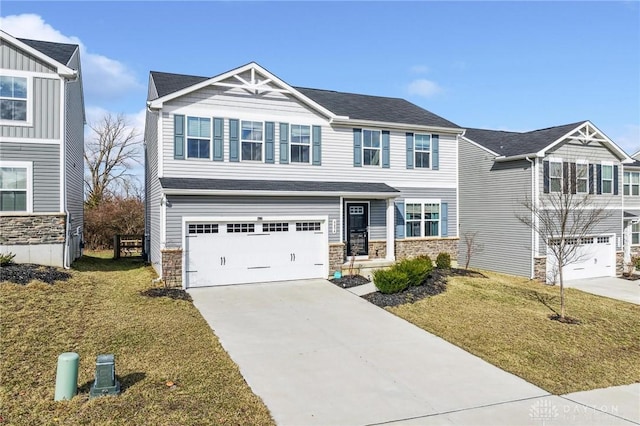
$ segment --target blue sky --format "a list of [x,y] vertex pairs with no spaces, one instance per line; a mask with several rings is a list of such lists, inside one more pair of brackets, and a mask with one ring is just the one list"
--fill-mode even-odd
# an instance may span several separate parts
[[594,124],[630,154],[640,149],[640,2],[169,2],[60,2],[2,1],[0,28],[15,36],[81,44],[88,116],[93,120],[104,111],[127,113],[134,125],[142,126],[149,70],[212,76],[255,60],[291,85],[405,98],[463,127],[472,127],[524,131],[590,119]]

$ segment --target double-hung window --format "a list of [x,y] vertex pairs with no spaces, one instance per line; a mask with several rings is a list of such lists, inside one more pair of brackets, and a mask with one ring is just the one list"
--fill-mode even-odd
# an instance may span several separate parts
[[588,193],[588,164],[584,163],[576,163],[576,174],[575,178],[576,180],[576,193]]
[[20,122],[27,123],[28,119],[28,111],[29,81],[27,77],[7,76],[0,76],[0,119],[15,122],[19,124]]
[[6,212],[10,211],[17,212],[31,212],[31,180],[32,166],[30,162],[0,162],[0,211]]
[[562,192],[562,187],[563,165],[561,161],[549,161],[549,184],[550,192]]
[[635,245],[640,245],[640,223],[636,223],[632,224],[632,244]]
[[636,196],[640,195],[640,172],[624,172],[623,179],[623,195],[631,195]]
[[189,117],[187,119],[187,158],[210,159],[211,133],[211,118]]
[[435,237],[440,236],[440,223],[441,219],[440,212],[440,201],[436,200],[415,201],[407,200],[405,207],[405,224],[407,237]]
[[613,194],[613,165],[605,165],[604,163],[601,167],[602,179],[602,194]]
[[366,166],[380,166],[381,142],[381,132],[376,130],[363,130],[363,164]]
[[241,133],[242,161],[262,161],[263,155],[263,146],[264,142],[263,127],[263,122],[247,121],[242,121],[241,128]]
[[309,163],[310,161],[311,128],[307,125],[299,125],[291,124],[291,137],[290,141],[291,159],[291,163]]
[[423,134],[415,134],[414,138],[415,140],[414,152],[415,158],[415,168],[430,168],[431,152],[431,135]]

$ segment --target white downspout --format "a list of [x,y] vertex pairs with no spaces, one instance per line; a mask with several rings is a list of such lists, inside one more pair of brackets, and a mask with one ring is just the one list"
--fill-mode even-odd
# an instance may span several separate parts
[[70,230],[71,222],[70,214],[68,209],[67,200],[67,189],[66,185],[67,179],[67,154],[66,150],[67,132],[67,86],[69,82],[67,79],[63,79],[61,98],[61,132],[60,136],[61,162],[60,168],[61,176],[60,182],[61,186],[60,195],[61,193],[61,202],[65,216],[65,240],[63,246],[63,265],[64,269],[70,269],[69,249],[71,234]]
[[[531,239],[532,247],[530,272],[530,279],[535,279],[535,257],[538,251],[537,248],[537,241],[535,229],[535,215],[532,209],[531,216]],[[531,205],[533,209],[537,208],[537,201],[536,196],[537,192],[536,179],[536,165],[535,160],[531,160],[529,157],[525,157],[526,160],[531,163]]]

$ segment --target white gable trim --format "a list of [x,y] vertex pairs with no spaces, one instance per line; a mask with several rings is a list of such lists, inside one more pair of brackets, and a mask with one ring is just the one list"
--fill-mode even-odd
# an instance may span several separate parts
[[[600,130],[589,121],[585,121],[585,122],[576,127],[546,147],[535,154],[539,157],[545,157],[547,152],[560,144],[570,140],[574,140],[588,142],[595,141],[607,146],[618,155],[622,163],[634,162],[629,156]],[[579,133],[579,136],[572,136],[576,133]]]
[[36,49],[26,44],[0,29],[0,38],[5,40],[31,55],[55,67],[58,74],[64,77],[71,78],[75,78],[78,73],[74,70],[48,56]]
[[[309,98],[264,68],[252,61],[251,63],[224,73],[178,91],[171,93],[148,102],[149,108],[156,109],[162,108],[165,102],[212,85],[217,86],[235,88],[241,88],[255,93],[266,92],[288,93],[296,99],[329,118],[335,118],[335,114]],[[252,72],[251,73],[252,78],[249,82],[239,75],[248,71]],[[228,83],[223,81],[234,77],[239,83]],[[256,73],[261,75],[266,78],[260,81],[256,78]],[[272,82],[276,88],[267,85]]]

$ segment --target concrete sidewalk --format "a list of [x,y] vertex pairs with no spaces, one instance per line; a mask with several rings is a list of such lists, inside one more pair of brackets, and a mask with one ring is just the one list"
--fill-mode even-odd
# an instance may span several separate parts
[[[195,289],[189,290],[196,306],[210,325],[254,392],[263,399],[277,423],[281,425],[363,425],[393,423],[402,424],[478,424],[505,425],[524,424],[539,425],[566,424],[630,424],[625,420],[600,411],[591,412],[582,404],[554,396],[514,375],[508,373],[324,280],[308,280]],[[549,417],[558,410],[563,413],[567,404],[578,407],[573,417],[563,417],[563,422],[553,423]]]
[[567,288],[575,288],[579,290],[593,294],[636,304],[640,304],[640,280],[635,281],[631,281],[615,277],[600,277],[598,278],[592,278],[576,280],[571,280],[564,283]]

